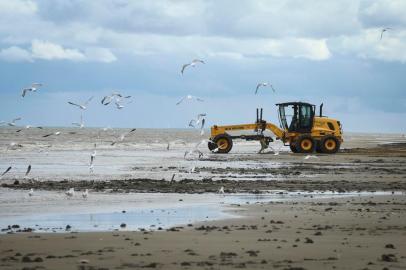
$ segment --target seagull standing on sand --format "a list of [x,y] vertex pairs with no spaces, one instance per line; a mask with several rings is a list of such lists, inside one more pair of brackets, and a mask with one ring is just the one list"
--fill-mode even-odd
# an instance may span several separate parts
[[31,198],[34,194],[34,191],[32,187],[28,193],[28,194]]
[[271,87],[272,91],[275,92],[275,90],[272,85],[267,82],[261,82],[263,83],[258,83],[256,87],[255,94],[257,94],[260,87],[267,87],[267,86]]
[[22,94],[21,94],[23,98],[24,98],[27,92],[35,92],[43,85],[40,83],[33,83],[31,86],[31,87],[24,88],[22,91]]
[[89,192],[88,194],[88,189],[84,189],[86,190],[82,193],[82,197],[85,199],[87,199]]
[[96,151],[96,144],[94,144],[94,150],[92,154],[91,153],[89,168],[90,173],[93,173],[94,171],[94,166],[93,166],[97,152]]
[[314,159],[318,159],[318,157],[314,155],[306,155],[304,158],[305,160],[312,159],[310,158]]
[[81,104],[74,103],[70,101],[68,101],[68,104],[79,107],[80,109],[85,110],[87,109],[87,106],[89,102],[93,99],[93,96],[89,98],[85,103]]
[[9,166],[0,176],[1,177],[8,173],[12,168],[12,166]]
[[224,188],[225,187],[221,186],[218,192],[220,194],[224,194],[225,192],[224,193]]
[[176,105],[178,105],[182,103],[183,101],[187,100],[192,101],[190,100],[195,100],[201,102],[205,101],[204,100],[198,97],[192,96],[193,95],[188,95],[184,97],[182,97],[182,99],[177,102]]
[[66,195],[69,199],[69,197],[73,197],[75,193],[74,188],[70,188],[69,190],[65,192]]
[[388,28],[383,28],[381,31],[380,40],[382,40],[384,32],[389,31],[387,30],[392,30],[392,28],[386,27]]
[[184,72],[187,67],[192,66],[190,67],[195,67],[196,65],[196,64],[200,63],[204,64],[206,63],[202,60],[198,59],[193,59],[191,63],[188,63],[183,65],[181,71],[182,76]]

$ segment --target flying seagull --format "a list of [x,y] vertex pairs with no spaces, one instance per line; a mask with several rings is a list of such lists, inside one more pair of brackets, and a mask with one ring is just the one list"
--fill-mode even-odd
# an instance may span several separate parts
[[194,127],[194,128],[201,123],[206,115],[205,113],[200,113],[200,115],[199,113],[195,119],[190,120],[189,125],[189,127]]
[[272,92],[275,92],[275,90],[272,85],[267,82],[261,82],[263,83],[258,83],[256,87],[255,93],[256,95],[260,87],[268,87],[266,86],[272,87],[270,88],[274,91]]
[[126,132],[120,135],[117,139],[117,140],[112,142],[111,145],[115,145],[116,143],[121,142],[125,139],[125,137],[136,130],[136,128],[131,129],[129,132]]
[[24,98],[27,92],[35,92],[43,85],[40,83],[34,83],[30,86],[31,87],[23,88],[22,93],[22,97]]
[[19,121],[23,118],[19,117],[18,117],[13,119],[11,120],[13,121],[9,122],[2,121],[1,120],[0,125],[4,125],[7,124],[9,126],[16,126],[16,121]]
[[90,157],[89,171],[92,173],[93,173],[93,163],[94,163],[97,152],[96,151],[96,144],[94,144],[94,150]]
[[190,67],[195,67],[196,65],[196,64],[200,63],[204,64],[206,63],[202,60],[198,59],[193,59],[191,63],[188,63],[183,65],[181,71],[182,76],[184,72],[187,67],[192,66]]
[[85,103],[81,104],[74,103],[70,101],[68,101],[68,104],[79,107],[80,109],[85,110],[87,109],[87,106],[89,102],[93,99],[93,96],[89,98]]
[[[30,125],[26,125],[25,128],[25,129],[29,129],[34,127]],[[17,133],[22,131],[24,129],[19,129],[15,131],[17,132]],[[34,128],[42,129],[44,128],[40,126]]]
[[31,163],[27,168],[25,175],[26,178],[30,172],[32,167],[31,168]]
[[126,96],[124,96],[120,93],[118,92],[114,92],[110,95],[106,96],[105,95],[101,101],[101,104],[106,106],[107,105],[108,105],[113,101],[117,102],[115,103],[120,103],[122,99],[128,99],[132,97],[130,95]]
[[1,177],[8,173],[12,168],[12,166],[10,166],[1,174],[0,178]]
[[386,27],[388,28],[383,28],[381,31],[380,40],[382,40],[384,32],[389,31],[387,30],[392,30],[392,28]]
[[54,135],[57,136],[61,134],[61,132],[59,131],[56,132],[48,134],[41,136],[44,138]]
[[181,103],[185,100],[191,100],[195,99],[196,101],[203,102],[204,100],[198,97],[192,96],[193,95],[188,95],[184,97],[182,97],[182,99],[177,102],[176,105],[182,104]]
[[224,194],[224,188],[225,187],[221,186],[218,192],[220,194]]
[[81,130],[84,126],[84,124],[83,115],[81,114],[80,120],[81,119],[80,123],[75,122],[71,124],[74,125],[80,128]]

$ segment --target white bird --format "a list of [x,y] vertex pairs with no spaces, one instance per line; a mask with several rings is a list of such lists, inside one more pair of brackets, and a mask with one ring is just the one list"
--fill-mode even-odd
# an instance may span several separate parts
[[203,117],[201,124],[202,122],[200,129],[200,135],[203,136],[204,134],[204,130],[205,120]]
[[224,194],[224,188],[225,187],[221,186],[218,192],[220,194]]
[[28,193],[28,194],[30,197],[34,195],[34,191],[32,187],[29,192]]
[[87,199],[88,195],[89,195],[88,190],[89,189],[84,189],[86,190],[82,193],[82,197],[85,199]]
[[187,67],[192,66],[190,67],[195,67],[196,65],[196,64],[200,63],[204,64],[206,63],[202,60],[198,59],[193,59],[191,63],[188,63],[183,65],[181,71],[182,76],[184,72]]
[[1,120],[0,125],[4,125],[7,124],[9,126],[16,126],[16,121],[19,121],[23,118],[19,117],[18,117],[13,119],[11,120],[13,121],[9,122],[2,121]]
[[10,150],[15,150],[19,148],[23,147],[23,145],[15,142],[11,142],[7,147],[7,151]]
[[84,123],[83,116],[81,113],[80,122],[80,123],[75,122],[71,124],[74,125],[80,128],[80,129],[84,128],[85,124]]
[[203,102],[204,100],[198,97],[192,96],[193,95],[188,95],[184,97],[182,97],[182,99],[177,102],[176,105],[182,104],[181,103],[185,100],[191,100],[195,99],[196,101]]
[[192,166],[190,170],[189,169],[189,173],[195,173],[195,168],[196,170],[195,166]]
[[56,132],[48,134],[41,136],[44,138],[51,136],[54,136],[52,135],[57,136],[61,134],[61,132],[59,131]]
[[43,85],[40,83],[33,83],[31,86],[31,87],[24,88],[22,91],[22,97],[25,97],[26,93],[29,92],[35,92]]
[[[26,125],[25,128],[25,129],[29,129],[34,127],[30,125]],[[17,133],[22,131],[24,129],[19,129],[16,131]],[[39,126],[37,127],[34,128],[42,129],[44,128]]]
[[30,172],[32,167],[31,168],[31,163],[27,168],[25,175],[26,178]]
[[270,88],[274,91],[272,92],[275,92],[275,90],[272,85],[267,82],[261,82],[263,83],[258,83],[256,87],[255,93],[256,95],[260,87],[268,87],[266,86],[272,87]]
[[199,155],[198,156],[199,159],[203,157],[203,153],[199,150],[197,149],[193,149],[191,150],[185,151],[184,155],[184,159],[186,159],[187,156],[195,153]]
[[382,40],[384,32],[389,31],[387,30],[392,30],[392,28],[386,27],[388,28],[383,28],[381,31],[380,40]]
[[89,102],[93,99],[93,95],[92,97],[90,97],[87,101],[82,104],[72,103],[74,102],[68,101],[68,104],[79,107],[80,109],[85,110],[87,109],[87,106]]
[[198,114],[196,118],[191,120],[190,119],[189,126],[190,127],[197,127],[195,126],[199,125],[206,115],[206,113],[202,113]]
[[101,104],[106,105],[108,105],[114,100],[118,102],[122,99],[128,99],[132,97],[130,96],[124,96],[118,92],[113,92],[112,94],[108,96],[104,96],[102,100],[101,99]]
[[313,158],[314,159],[318,159],[318,157],[314,155],[307,155],[303,158],[306,160]]
[[123,105],[117,102],[115,102],[116,108],[118,109],[122,109],[125,107]]
[[129,132],[126,132],[120,135],[117,139],[117,140],[112,142],[111,145],[115,145],[116,143],[121,142],[125,139],[125,137],[136,130],[136,128],[131,129]]
[[73,197],[75,193],[74,188],[70,188],[69,190],[65,192],[66,196],[71,197]]
[[172,145],[179,144],[186,145],[186,142],[180,139],[172,141],[167,141],[167,143],[166,150],[170,150],[171,143]]

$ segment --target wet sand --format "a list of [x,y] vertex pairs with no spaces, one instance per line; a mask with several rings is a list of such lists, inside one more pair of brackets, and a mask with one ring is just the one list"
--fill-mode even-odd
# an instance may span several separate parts
[[308,199],[250,205],[233,206],[229,211],[244,216],[243,218],[193,224],[176,227],[163,231],[135,231],[95,233],[41,234],[25,233],[4,235],[0,236],[0,269],[196,269],[364,269],[404,269],[406,265],[406,197],[402,195],[355,197],[314,201]]

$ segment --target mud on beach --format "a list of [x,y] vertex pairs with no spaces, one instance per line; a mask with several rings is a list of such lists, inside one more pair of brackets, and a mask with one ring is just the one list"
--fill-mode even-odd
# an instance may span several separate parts
[[[126,192],[195,193],[216,192],[223,186],[226,193],[265,193],[271,190],[302,191],[331,191],[338,192],[361,191],[393,191],[406,190],[406,143],[394,143],[381,145],[371,148],[362,148],[346,149],[335,155],[321,155],[317,160],[305,161],[303,155],[284,153],[276,157],[279,161],[278,166],[268,167],[262,165],[275,160],[273,154],[253,155],[212,155],[201,160],[206,164],[202,166],[196,165],[191,179],[186,167],[160,166],[153,166],[149,168],[131,167],[133,171],[144,170],[159,171],[176,175],[173,180],[164,178],[160,179],[137,178],[105,180],[101,179],[91,180],[76,180],[66,179],[58,181],[35,179],[10,179],[6,183],[2,183],[1,187],[17,189],[64,190],[72,187],[78,190],[90,189],[95,191]],[[231,162],[235,161],[248,163],[257,162],[255,166],[233,167],[226,166],[222,167],[208,166],[207,164],[225,161]],[[201,173],[205,173],[199,180],[195,177]]]

